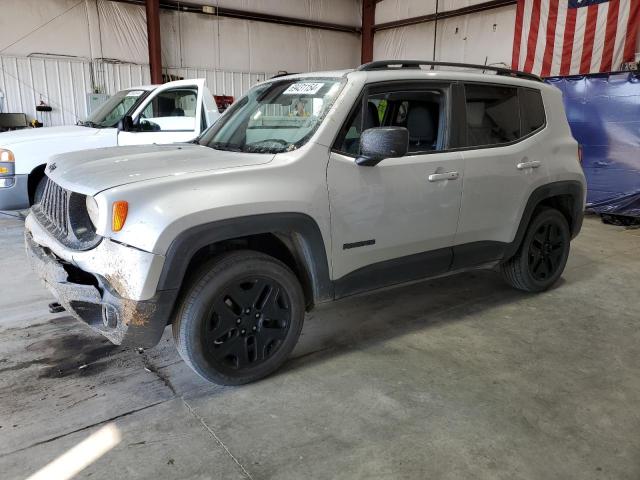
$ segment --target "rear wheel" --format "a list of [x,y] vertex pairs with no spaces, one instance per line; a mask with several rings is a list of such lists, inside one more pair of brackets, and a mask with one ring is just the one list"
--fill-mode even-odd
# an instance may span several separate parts
[[501,266],[502,273],[507,283],[520,290],[531,292],[539,292],[550,288],[560,277],[565,267],[568,258],[570,247],[570,230],[566,219],[563,214],[554,209],[544,208],[539,210],[531,222],[520,247],[516,255]]
[[238,385],[254,381],[272,373],[285,361],[297,342],[304,321],[305,303],[302,289],[294,274],[288,267],[276,259],[257,252],[247,251],[237,251],[222,255],[204,266],[193,278],[187,289],[172,327],[176,345],[181,356],[194,371],[207,380],[224,385]]

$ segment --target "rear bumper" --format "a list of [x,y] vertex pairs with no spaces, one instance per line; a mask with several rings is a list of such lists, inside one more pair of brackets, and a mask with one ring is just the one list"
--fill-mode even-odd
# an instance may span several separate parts
[[30,206],[28,191],[28,175],[15,175],[12,177],[3,177],[9,179],[13,179],[14,181],[12,186],[0,187],[0,210],[17,210],[28,209]]
[[86,272],[54,255],[51,250],[36,243],[31,233],[27,229],[25,236],[27,254],[34,270],[63,307],[72,315],[106,337],[115,344],[142,347],[151,347],[158,343],[168,322],[177,294],[177,290],[167,290],[158,292],[148,300],[138,301],[121,297],[104,277]]

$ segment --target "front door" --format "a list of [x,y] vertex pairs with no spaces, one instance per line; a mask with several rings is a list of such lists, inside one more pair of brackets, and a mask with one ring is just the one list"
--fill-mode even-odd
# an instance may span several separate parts
[[[345,123],[331,152],[327,175],[331,210],[333,274],[338,296],[445,272],[449,269],[460,207],[463,176],[463,161],[460,152],[448,151],[449,86],[425,82],[406,84],[369,86]],[[378,126],[402,126],[409,130],[409,151],[405,157],[385,159],[374,167],[359,166],[354,162],[359,152],[359,139],[361,131]]]
[[131,131],[120,131],[118,135],[118,145],[164,144],[178,142],[186,142],[194,139],[201,133],[203,120],[202,115],[204,80],[193,80],[189,81],[178,81],[158,87],[132,115],[134,127]]

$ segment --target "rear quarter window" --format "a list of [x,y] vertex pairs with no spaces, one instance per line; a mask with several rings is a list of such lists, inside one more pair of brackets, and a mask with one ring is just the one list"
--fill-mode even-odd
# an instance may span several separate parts
[[521,88],[520,91],[521,129],[522,136],[526,136],[542,128],[546,122],[545,112],[540,90],[525,88]]

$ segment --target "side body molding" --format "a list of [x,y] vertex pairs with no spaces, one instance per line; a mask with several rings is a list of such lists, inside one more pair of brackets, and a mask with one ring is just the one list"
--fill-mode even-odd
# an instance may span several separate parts
[[310,216],[299,213],[274,213],[247,216],[213,222],[196,226],[182,232],[172,243],[167,252],[165,262],[158,286],[158,290],[179,289],[182,283],[189,264],[196,252],[209,245],[226,240],[253,235],[269,233],[280,234],[289,237],[294,258],[304,269],[310,283],[315,304],[334,299],[333,285],[331,281],[324,240],[317,224]]

